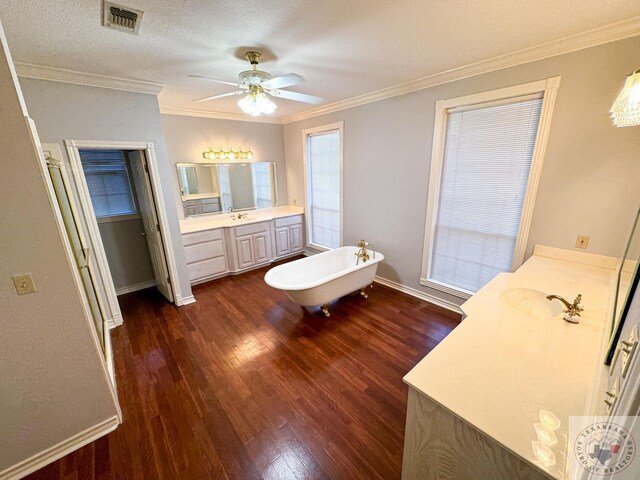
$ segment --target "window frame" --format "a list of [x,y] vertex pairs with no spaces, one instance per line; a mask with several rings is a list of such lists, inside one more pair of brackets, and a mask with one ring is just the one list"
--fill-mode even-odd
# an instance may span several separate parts
[[[130,213],[125,213],[117,215],[110,215],[98,216],[96,213],[96,219],[98,224],[132,220],[141,218],[136,192],[134,188],[134,184],[127,150],[121,149],[99,149],[97,148],[93,149],[90,148],[81,150],[122,150],[124,157],[124,161],[128,186],[132,199],[134,208],[134,212]],[[84,174],[86,179],[87,175],[84,171],[84,164],[82,164]],[[93,198],[90,199],[93,203]]]
[[343,223],[344,207],[343,203],[344,191],[344,172],[343,168],[344,150],[344,122],[340,121],[329,124],[305,129],[302,130],[302,141],[304,177],[304,186],[305,208],[304,212],[306,216],[306,246],[315,250],[322,251],[332,250],[332,248],[312,242],[312,228],[313,222],[311,217],[310,200],[310,191],[309,182],[310,178],[309,169],[309,144],[308,139],[310,136],[337,131],[339,136],[339,240],[338,248],[343,246]]
[[433,140],[430,170],[420,284],[462,299],[467,299],[475,293],[430,279],[430,273],[434,233],[436,224],[446,140],[448,111],[491,102],[506,102],[512,98],[543,93],[542,104],[532,159],[514,252],[511,271],[517,269],[523,262],[530,231],[532,217],[550,131],[551,121],[561,77],[557,76],[543,80],[445,100],[436,101]]

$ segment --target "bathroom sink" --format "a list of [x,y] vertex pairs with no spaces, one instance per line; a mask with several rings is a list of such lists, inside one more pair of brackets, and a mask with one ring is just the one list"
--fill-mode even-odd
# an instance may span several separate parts
[[500,300],[503,304],[512,308],[518,312],[534,318],[550,318],[563,314],[562,304],[557,301],[551,301],[546,298],[547,294],[539,290],[524,288],[511,288],[503,292],[500,297]]
[[248,221],[253,221],[257,219],[254,217],[244,217],[242,218],[233,218],[231,219],[235,222]]

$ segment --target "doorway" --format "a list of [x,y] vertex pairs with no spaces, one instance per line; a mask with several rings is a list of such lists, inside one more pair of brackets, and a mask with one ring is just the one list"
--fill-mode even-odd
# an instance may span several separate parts
[[150,185],[144,151],[139,150],[82,148],[78,150],[85,179],[111,275],[117,295],[131,292],[155,286],[169,301],[173,301],[168,270],[155,202]]
[[113,327],[123,323],[117,295],[145,288],[155,287],[166,299],[178,305],[192,303],[180,295],[176,265],[162,194],[153,144],[138,142],[117,142],[65,140],[80,214],[87,229],[89,239],[96,254],[102,292],[109,315],[109,326]]

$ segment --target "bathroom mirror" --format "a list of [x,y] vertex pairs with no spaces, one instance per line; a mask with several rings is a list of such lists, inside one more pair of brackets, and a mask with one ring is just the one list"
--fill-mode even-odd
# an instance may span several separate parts
[[640,258],[640,210],[639,210],[632,226],[630,235],[622,258],[617,273],[617,282],[615,299],[614,314],[612,325],[612,331],[608,354],[606,360],[606,365],[610,364],[623,327],[627,306],[631,301],[640,276],[638,265]]
[[275,175],[275,164],[271,162],[255,162],[251,163],[183,163],[177,164],[177,170],[184,212],[185,217],[233,211],[272,207],[277,206]]

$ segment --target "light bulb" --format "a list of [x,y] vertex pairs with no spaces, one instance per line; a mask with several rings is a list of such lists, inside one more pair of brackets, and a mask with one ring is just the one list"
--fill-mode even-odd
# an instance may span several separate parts
[[237,104],[242,110],[243,112],[252,116],[267,115],[271,114],[277,109],[277,105],[268,99],[266,95],[262,92],[251,92],[245,97],[239,100]]
[[640,125],[640,68],[627,77],[623,89],[614,103],[610,111],[613,122],[617,127],[623,127]]

